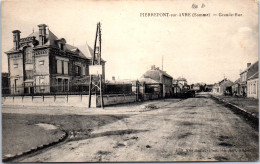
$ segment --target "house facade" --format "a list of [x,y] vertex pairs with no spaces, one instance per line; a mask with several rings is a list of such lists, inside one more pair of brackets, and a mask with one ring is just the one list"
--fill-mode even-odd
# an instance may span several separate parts
[[255,74],[248,78],[247,85],[247,97],[250,97],[258,99],[259,98],[258,89],[259,77],[258,79],[259,75],[258,77],[259,72],[256,72]]
[[173,95],[172,85],[173,83],[173,78],[164,71],[160,70],[157,66],[156,68],[155,65],[153,65],[150,70],[149,70],[143,74],[141,78],[150,79],[158,84],[157,90],[155,91],[159,90],[157,91],[161,90],[159,86],[162,85],[162,97],[169,97]]
[[232,86],[234,83],[226,78],[225,78],[218,83],[216,83],[213,85],[212,92],[216,94],[222,95],[227,94],[231,94],[232,92]]
[[[69,44],[67,44],[65,38],[59,38],[50,31],[45,24],[40,24],[38,31],[32,33],[28,36],[21,39],[20,30],[13,30],[13,48],[6,52],[8,59],[8,66],[10,86],[10,90],[11,94],[19,95],[22,94],[50,93],[67,92],[71,91],[75,81],[85,78],[89,76],[89,66],[91,62],[93,54],[93,50],[87,45],[86,46],[85,54],[78,48]],[[103,72],[103,76],[105,73],[105,61],[102,60]]]
[[253,63],[255,64],[247,63],[247,68],[243,71],[240,73],[240,84],[239,88],[240,94],[241,95],[247,96],[245,95],[248,94],[247,86],[248,86],[247,84],[248,78],[252,76],[257,72],[258,72],[258,60],[257,62]]
[[235,96],[240,96],[241,95],[240,88],[240,78],[236,80],[232,86],[232,94]]

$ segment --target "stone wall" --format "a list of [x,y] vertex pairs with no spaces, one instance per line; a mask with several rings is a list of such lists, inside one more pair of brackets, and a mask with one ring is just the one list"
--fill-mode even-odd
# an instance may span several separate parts
[[[2,97],[2,105],[6,105],[23,106],[67,106],[84,107],[88,107],[88,103],[89,97],[88,95],[58,95],[54,96],[53,95],[49,96],[26,96]],[[96,96],[92,96],[91,107],[96,107]]]
[[[119,104],[128,103],[136,102],[136,96],[135,94],[123,95],[119,95],[115,94],[117,95],[105,95],[103,96],[103,100],[104,106],[111,105]],[[101,105],[100,96],[97,96],[97,107],[100,107]]]

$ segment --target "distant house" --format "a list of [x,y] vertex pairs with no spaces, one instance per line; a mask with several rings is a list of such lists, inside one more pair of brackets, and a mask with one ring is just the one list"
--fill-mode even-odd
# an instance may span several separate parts
[[219,93],[219,83],[215,83],[212,88],[212,93],[217,94]]
[[243,71],[240,73],[240,89],[239,87],[240,93],[241,95],[246,94],[248,94],[247,89],[248,84],[247,86],[247,84],[248,78],[252,76],[257,72],[258,72],[258,61],[256,62],[255,63],[251,65],[251,63],[247,63],[247,68]]
[[240,90],[240,78],[238,78],[234,83],[232,86],[232,93],[233,95],[237,95],[237,96],[241,95]]
[[258,95],[258,87],[259,75],[258,77],[259,72],[256,72],[255,74],[248,78],[247,85],[247,97],[251,97],[259,99],[257,98],[259,98]]
[[218,83],[216,83],[214,84],[212,92],[216,94],[222,95],[227,94],[231,94],[232,92],[232,86],[234,83],[226,78],[225,78]]
[[200,85],[201,84],[197,83],[193,85],[193,90],[197,92],[200,91]]
[[137,81],[135,80],[128,79],[124,79],[116,80],[113,76],[112,80],[106,80],[104,87],[104,93],[107,94],[129,94],[136,93],[136,87],[135,89]]
[[141,78],[146,79],[150,79],[158,83],[158,84],[162,84],[162,96],[165,97],[169,97],[173,95],[172,85],[173,83],[173,78],[168,74],[164,71],[160,70],[157,66],[156,68],[155,65],[153,65],[150,70],[146,71],[142,76]]
[[211,92],[213,88],[213,84],[207,84],[205,87],[205,91],[207,92]]
[[182,90],[183,88],[183,87],[187,85],[187,80],[185,78],[181,77],[180,77],[175,80],[173,81],[177,81],[176,82]]

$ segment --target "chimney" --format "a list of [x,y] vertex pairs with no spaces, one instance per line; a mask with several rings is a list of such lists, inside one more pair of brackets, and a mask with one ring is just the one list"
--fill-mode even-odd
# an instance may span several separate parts
[[247,67],[251,66],[251,63],[247,63]]
[[48,27],[44,24],[40,24],[39,26],[38,24],[39,30],[39,45],[44,45],[46,40],[46,27]]
[[14,30],[13,32],[12,30],[13,36],[13,47],[16,51],[17,50],[20,48],[19,41],[20,43],[20,33],[22,33],[18,30]]
[[155,65],[152,65],[151,68],[151,70],[155,70]]

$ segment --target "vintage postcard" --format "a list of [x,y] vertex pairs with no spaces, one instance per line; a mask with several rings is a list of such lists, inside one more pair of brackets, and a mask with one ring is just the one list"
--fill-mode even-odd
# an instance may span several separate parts
[[2,162],[9,162],[151,162],[251,161],[259,161],[259,84],[258,47],[259,41],[258,0],[162,0],[125,1],[67,0],[2,0],[1,5],[1,44],[2,93],[1,97],[2,127]]

